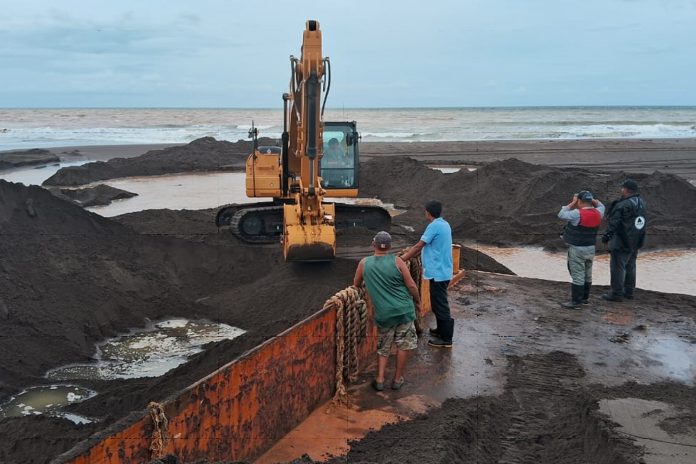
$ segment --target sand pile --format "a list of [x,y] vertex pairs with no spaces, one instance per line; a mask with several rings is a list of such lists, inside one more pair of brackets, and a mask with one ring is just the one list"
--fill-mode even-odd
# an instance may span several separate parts
[[39,165],[51,163],[56,163],[60,161],[58,156],[45,149],[32,149],[28,150],[21,150],[0,152],[0,170],[8,169],[32,165]]
[[65,200],[72,201],[78,205],[84,207],[107,205],[116,200],[132,198],[138,194],[103,184],[93,187],[78,189],[70,189],[48,188],[53,194]]
[[[88,212],[73,204],[56,198],[44,189],[0,181],[0,280],[0,318],[5,336],[0,339],[0,402],[25,386],[45,383],[43,376],[48,369],[75,362],[89,361],[94,354],[94,343],[129,328],[145,326],[147,319],[155,320],[168,317],[205,318],[243,328],[249,332],[233,341],[221,343],[160,378],[85,383],[100,393],[92,399],[72,406],[70,411],[98,419],[99,423],[79,427],[64,419],[17,418],[1,421],[0,428],[5,438],[0,446],[0,462],[43,462],[67,449],[80,439],[134,410],[140,410],[152,399],[161,400],[321,308],[327,296],[349,285],[355,268],[354,260],[339,260],[322,265],[284,265],[279,246],[255,247],[240,246],[229,233],[214,240],[192,240],[165,235],[140,235],[129,227]],[[295,291],[307,287],[309,281],[314,292]],[[160,229],[167,229],[167,223],[159,223]]]
[[[573,193],[585,189],[593,191],[597,197],[607,205],[618,196],[619,185],[626,176],[620,173],[607,174],[575,168],[562,169],[525,163],[514,159],[492,162],[473,172],[463,171],[447,174],[432,170],[412,159],[377,158],[361,166],[361,195],[376,196],[385,201],[394,202],[410,209],[408,213],[396,218],[395,223],[411,225],[422,231],[426,224],[423,218],[422,205],[426,199],[438,199],[444,203],[446,219],[451,223],[455,237],[502,245],[540,245],[550,248],[564,247],[559,235],[563,224],[556,218],[560,206],[568,203]],[[656,172],[652,174],[635,174],[630,176],[639,183],[641,195],[648,205],[648,247],[691,246],[696,240],[696,187],[678,176]]]
[[[245,162],[251,151],[252,141],[239,141],[234,143],[226,141],[218,141],[211,137],[204,137],[185,145],[171,147],[160,150],[153,150],[135,158],[115,158],[105,162],[93,162],[80,166],[63,168],[43,183],[48,186],[73,186],[86,184],[97,181],[132,176],[147,176],[186,172],[217,171],[234,171],[244,170]],[[259,139],[260,145],[275,144],[272,139]]]

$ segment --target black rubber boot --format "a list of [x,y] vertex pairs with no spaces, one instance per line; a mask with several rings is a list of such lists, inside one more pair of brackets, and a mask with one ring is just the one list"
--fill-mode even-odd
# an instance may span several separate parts
[[584,285],[577,285],[571,284],[571,297],[570,301],[561,303],[561,307],[562,306],[566,308],[575,308],[579,307],[582,303],[582,298],[584,291]]
[[592,284],[591,282],[585,282],[583,289],[582,303],[583,305],[587,305],[589,304],[589,300],[590,292]]

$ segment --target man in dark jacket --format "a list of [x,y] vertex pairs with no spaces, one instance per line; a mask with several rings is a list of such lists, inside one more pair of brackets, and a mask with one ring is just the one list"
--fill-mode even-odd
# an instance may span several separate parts
[[636,260],[639,248],[643,247],[647,223],[645,204],[638,194],[638,185],[634,180],[628,179],[622,183],[621,192],[622,197],[611,204],[607,217],[607,229],[601,241],[607,243],[611,256],[610,266],[611,280],[611,291],[601,297],[609,301],[622,301],[624,297],[632,300],[636,282]]

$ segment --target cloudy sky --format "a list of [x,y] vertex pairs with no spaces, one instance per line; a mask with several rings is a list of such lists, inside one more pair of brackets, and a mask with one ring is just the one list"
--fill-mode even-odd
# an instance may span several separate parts
[[279,107],[289,79],[289,54],[298,55],[305,19],[319,19],[324,36],[324,54],[331,57],[333,76],[329,107],[399,107],[573,105],[696,105],[696,0],[378,0],[324,1],[139,0],[99,1],[75,0],[0,0],[0,107]]

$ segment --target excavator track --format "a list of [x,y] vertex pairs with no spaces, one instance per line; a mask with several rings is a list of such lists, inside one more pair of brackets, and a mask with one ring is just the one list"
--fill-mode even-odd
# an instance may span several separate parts
[[[232,234],[246,242],[255,244],[278,243],[283,232],[283,205],[271,202],[225,206],[219,211],[216,220],[218,227],[229,227]],[[384,230],[388,231],[391,224],[391,217],[388,211],[378,206],[366,206],[335,203],[336,214],[335,223],[337,231],[360,228],[376,231]]]

